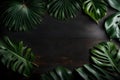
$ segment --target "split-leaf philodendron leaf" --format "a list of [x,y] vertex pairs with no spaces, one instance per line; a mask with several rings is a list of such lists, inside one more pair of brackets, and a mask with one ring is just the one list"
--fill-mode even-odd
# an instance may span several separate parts
[[107,20],[106,18],[105,25],[105,29],[107,33],[110,38],[115,38],[120,39],[120,12],[116,13],[112,15],[109,17],[108,18]]
[[119,11],[120,11],[120,0],[108,0],[110,6],[115,9]]
[[94,65],[95,64],[97,66],[98,66],[105,69],[106,70],[110,72],[115,72],[113,73],[117,72],[115,73],[120,73],[120,51],[117,47],[113,42],[102,42],[98,44],[92,49],[91,50],[91,59]]
[[10,0],[3,2],[6,4],[2,5],[1,9],[2,13],[0,14],[1,22],[7,27],[8,27],[9,30],[20,31],[24,31],[29,30],[35,27],[36,25],[41,23],[43,15],[44,15],[45,9],[45,4],[43,0]]
[[33,64],[34,56],[31,50],[31,48],[26,48],[28,47],[24,46],[22,41],[16,44],[10,41],[8,37],[4,37],[6,38],[4,40],[0,40],[0,61],[8,68],[12,69],[12,70],[21,74],[27,77],[29,76],[33,67]]
[[48,13],[52,16],[60,20],[65,20],[70,18],[74,18],[75,17],[77,12],[79,11],[80,7],[80,2],[81,4],[80,0],[48,0],[47,3],[47,5]]
[[98,23],[99,20],[103,18],[106,14],[107,8],[105,2],[102,0],[85,0],[82,6],[84,12],[89,15],[92,19]]
[[120,51],[119,51],[117,46],[112,42],[102,42],[98,44],[93,48],[91,50],[91,56],[90,54],[92,62],[90,64],[86,64],[81,67],[76,69],[75,68],[73,72],[72,72],[67,69],[62,67],[58,67],[55,69],[54,70],[42,75],[41,78],[41,80],[120,80],[119,73],[120,75]]

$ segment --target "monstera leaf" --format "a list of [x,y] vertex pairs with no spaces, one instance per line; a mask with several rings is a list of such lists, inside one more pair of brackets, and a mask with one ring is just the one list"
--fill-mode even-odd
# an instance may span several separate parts
[[108,0],[109,5],[113,8],[119,11],[120,11],[120,0]]
[[52,71],[42,75],[40,80],[82,80],[80,79],[85,80],[120,80],[119,73],[120,75],[120,53],[116,45],[112,42],[102,42],[97,45],[92,49],[91,50],[91,56],[90,54],[92,62],[90,64],[86,64],[79,68],[75,69],[72,72],[67,69],[62,67],[58,67]]
[[43,0],[8,0],[8,2],[7,0],[3,6],[2,4],[2,8],[1,10],[2,12],[0,16],[1,16],[1,20],[3,24],[7,27],[8,27],[9,30],[12,30],[10,29],[17,31],[22,31],[29,30],[33,28],[34,28],[34,26],[41,23],[43,15],[45,11],[45,5]]
[[92,19],[98,23],[99,20],[103,18],[106,14],[107,9],[106,6],[105,2],[102,0],[85,0],[83,4],[83,8],[82,6],[84,12],[89,15]]
[[76,15],[76,14],[80,8],[80,2],[81,4],[80,0],[48,0],[47,3],[47,5],[48,13],[52,16],[58,19],[63,20],[64,20],[75,17]]
[[27,47],[23,45],[23,42],[18,42],[20,43],[16,44],[10,41],[8,37],[5,37],[5,39],[3,42],[1,39],[0,44],[0,59],[3,64],[8,68],[12,69],[14,71],[24,75],[24,76],[28,77],[30,74],[33,67],[33,63],[34,57],[33,53],[31,52],[31,48],[27,48]]
[[101,66],[100,67],[105,69],[106,70],[110,72],[115,72],[113,73],[117,72],[115,73],[120,73],[120,50],[117,49],[116,45],[112,42],[104,42],[100,43],[97,45],[92,49],[91,50],[91,59],[93,63],[97,66]]
[[40,80],[73,80],[73,76],[71,71],[63,67],[58,67],[56,68],[52,71],[42,75]]
[[120,27],[119,29],[120,25],[120,12],[116,13],[110,16],[105,22],[105,29],[108,35],[109,36],[111,37],[109,38],[118,38],[119,40],[120,36]]
[[[117,78],[117,77],[109,73],[103,69],[97,66],[88,64],[85,64],[85,65],[77,69],[76,68],[76,73],[79,75],[76,75],[81,77],[85,80],[120,80],[118,79]],[[76,80],[80,80],[82,79],[78,79]]]

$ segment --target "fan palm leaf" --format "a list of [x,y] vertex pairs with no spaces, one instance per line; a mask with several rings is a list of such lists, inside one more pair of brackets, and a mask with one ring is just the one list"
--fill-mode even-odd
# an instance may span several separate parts
[[4,2],[6,3],[3,5],[2,6],[3,9],[1,9],[2,12],[0,16],[1,16],[1,20],[3,24],[7,27],[8,27],[9,30],[20,31],[30,30],[30,29],[34,28],[34,26],[41,23],[43,15],[44,15],[45,9],[45,4],[43,0],[9,0]]

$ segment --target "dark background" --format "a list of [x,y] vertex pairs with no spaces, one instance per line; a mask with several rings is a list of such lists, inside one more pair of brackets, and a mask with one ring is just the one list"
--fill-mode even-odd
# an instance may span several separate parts
[[[78,13],[77,17],[73,19],[71,19],[67,21],[62,21],[55,19],[51,17],[46,14],[43,21],[40,25],[36,26],[36,29],[30,30],[32,31],[22,32],[16,32],[8,31],[5,29],[1,29],[1,36],[6,35],[11,39],[15,41],[24,41],[24,42],[27,46],[32,48],[33,51],[36,56],[36,62],[39,66],[40,67],[36,69],[34,73],[36,74],[40,74],[51,70],[57,66],[63,66],[71,69],[80,67],[81,66],[84,64],[88,63],[89,59],[89,49],[90,49],[99,42],[108,40],[104,28],[103,23],[105,19],[104,19],[98,24],[97,24],[87,16],[83,13]],[[2,75],[1,77],[12,79],[13,77],[13,75],[16,80],[19,80],[17,76],[15,77],[15,73],[7,69],[2,65],[0,67],[0,74]],[[109,10],[108,15],[109,16],[112,12],[113,11]]]

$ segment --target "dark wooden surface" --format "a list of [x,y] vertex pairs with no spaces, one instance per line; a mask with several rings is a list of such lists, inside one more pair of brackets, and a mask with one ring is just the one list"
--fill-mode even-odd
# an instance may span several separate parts
[[[42,23],[36,27],[36,29],[30,31],[24,32],[14,32],[5,30],[1,30],[1,35],[5,35],[9,36],[12,40],[17,41],[24,41],[25,44],[32,48],[34,53],[36,56],[36,63],[40,66],[35,71],[36,74],[39,74],[49,71],[59,65],[67,67],[71,69],[79,67],[83,65],[84,64],[88,63],[89,59],[89,49],[93,47],[96,44],[102,41],[106,41],[107,39],[107,37],[102,24],[104,22],[100,22],[100,24],[97,24],[93,21],[87,16],[82,13],[79,13],[77,17],[73,19],[66,21],[59,21],[51,17],[46,15]],[[2,74],[1,72],[3,71],[0,71],[1,75]],[[12,77],[11,75],[10,77]]]

